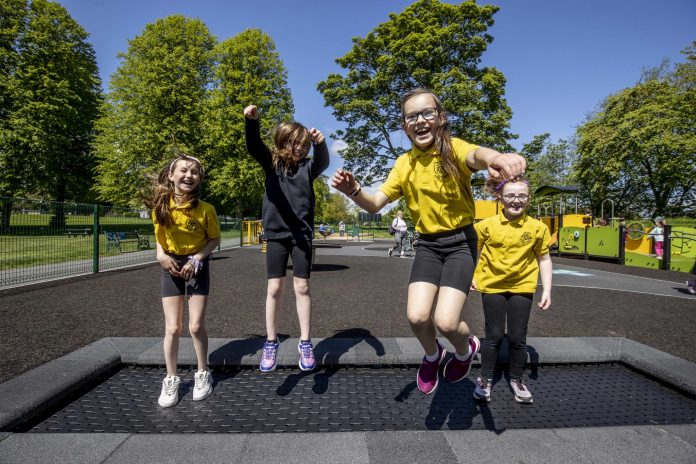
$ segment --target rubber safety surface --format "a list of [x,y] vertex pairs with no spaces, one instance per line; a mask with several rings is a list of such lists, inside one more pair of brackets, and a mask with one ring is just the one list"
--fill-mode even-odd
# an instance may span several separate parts
[[437,391],[428,397],[417,390],[415,380],[417,370],[413,367],[380,368],[348,367],[323,369],[307,373],[294,369],[281,369],[266,375],[250,369],[215,369],[214,375],[215,392],[206,401],[192,402],[193,371],[183,371],[178,404],[168,409],[158,408],[157,401],[165,371],[161,368],[125,367],[104,382],[25,431],[40,432],[210,433],[259,432],[308,432],[487,429],[491,430],[655,424],[696,424],[696,400],[618,364],[601,365],[544,366],[526,373],[525,380],[534,397],[534,404],[522,405],[515,402],[504,376],[498,375],[492,390],[492,401],[486,405],[478,403],[472,398],[474,372],[469,378],[454,384],[447,383],[441,378]]

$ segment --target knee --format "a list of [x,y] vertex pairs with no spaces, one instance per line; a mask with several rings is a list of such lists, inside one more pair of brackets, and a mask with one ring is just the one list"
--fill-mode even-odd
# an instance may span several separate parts
[[182,334],[182,326],[179,324],[166,324],[165,331],[165,336],[180,337]]
[[512,331],[507,334],[508,342],[511,346],[516,347],[522,347],[526,346],[526,332],[522,331]]
[[189,323],[189,331],[192,337],[198,338],[206,333],[204,324],[200,322],[196,322],[198,323]]
[[440,333],[446,337],[449,335],[454,334],[459,332],[461,322],[457,319],[448,318],[436,317],[434,321],[437,328]]
[[415,328],[425,327],[432,324],[431,317],[430,313],[422,312],[409,312],[407,317],[410,325]]
[[272,297],[273,298],[280,298],[282,294],[283,287],[282,283],[278,280],[271,280],[273,281],[269,281],[268,286],[267,292],[268,296]]
[[308,296],[310,293],[309,283],[307,279],[303,279],[299,280],[294,281],[294,290],[296,295],[299,296]]

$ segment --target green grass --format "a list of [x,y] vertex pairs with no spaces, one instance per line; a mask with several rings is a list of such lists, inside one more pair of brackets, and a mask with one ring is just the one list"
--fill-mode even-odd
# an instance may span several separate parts
[[[30,226],[45,227],[49,226],[50,221],[52,214],[19,214],[13,213],[10,217],[10,226]],[[148,226],[152,226],[152,220],[135,217],[131,214],[99,216],[99,223],[104,225],[113,224],[142,224]],[[93,224],[93,214],[85,215],[66,215],[66,227],[75,226],[81,226]]]
[[[2,265],[0,269],[5,270],[23,267],[62,263],[80,260],[93,259],[93,236],[66,237],[61,235],[21,236],[14,236],[0,236],[0,261]],[[119,255],[118,249],[106,252],[106,240],[104,234],[100,234],[99,239],[100,257]],[[223,239],[234,239],[240,236],[239,229],[222,230],[221,235]],[[122,252],[136,251],[136,243],[123,243]],[[155,249],[154,235],[149,235],[150,249]]]

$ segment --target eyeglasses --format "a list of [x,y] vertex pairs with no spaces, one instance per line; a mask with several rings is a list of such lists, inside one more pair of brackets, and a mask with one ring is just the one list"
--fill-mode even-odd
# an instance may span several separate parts
[[435,108],[427,108],[422,111],[409,113],[404,116],[404,119],[407,124],[413,124],[417,122],[419,116],[422,116],[425,121],[431,121],[435,119],[439,111]]
[[529,199],[529,195],[523,194],[516,195],[514,194],[507,194],[502,196],[506,201],[510,202],[516,199],[520,201],[525,202]]

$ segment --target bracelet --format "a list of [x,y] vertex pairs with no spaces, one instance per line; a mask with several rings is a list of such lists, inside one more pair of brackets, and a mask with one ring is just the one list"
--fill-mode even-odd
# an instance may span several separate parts
[[189,257],[188,255],[188,262],[192,265],[193,269],[193,274],[195,275],[202,269],[204,264],[203,260],[200,260],[196,259],[194,255],[190,255]]
[[361,187],[359,184],[358,187],[351,193],[350,194],[351,197],[356,197],[361,191]]

